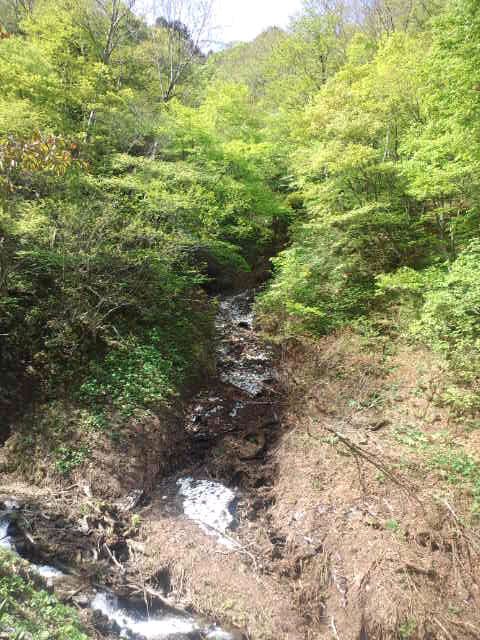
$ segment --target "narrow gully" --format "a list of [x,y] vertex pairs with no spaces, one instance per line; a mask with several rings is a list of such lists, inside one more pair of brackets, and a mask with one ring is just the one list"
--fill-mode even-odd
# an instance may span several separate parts
[[[233,549],[240,544],[233,531],[242,515],[238,508],[239,503],[245,504],[254,496],[255,488],[264,484],[265,462],[269,448],[278,436],[276,408],[278,383],[273,363],[274,352],[262,343],[254,329],[253,290],[221,298],[216,322],[217,338],[216,356],[217,374],[210,384],[195,397],[188,409],[185,422],[185,434],[190,444],[191,464],[173,477],[160,482],[159,491],[167,493],[166,510],[176,504],[178,516],[192,520],[207,535],[215,537],[218,544]],[[190,613],[154,602],[147,608],[143,602],[120,597],[108,589],[91,587],[85,595],[86,605],[106,619],[114,636],[136,640],[235,640],[242,635],[237,632],[231,633]],[[0,518],[0,545],[22,555],[15,542],[15,512],[21,507],[13,502],[4,505],[4,511]],[[53,586],[65,578],[67,574],[48,564],[31,564],[33,570]]]

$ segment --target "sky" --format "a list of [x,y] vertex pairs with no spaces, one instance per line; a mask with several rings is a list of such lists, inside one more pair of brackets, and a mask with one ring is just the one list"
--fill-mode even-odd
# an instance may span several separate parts
[[216,22],[215,39],[224,42],[228,42],[240,40],[245,41],[252,40],[269,26],[277,26],[284,27],[288,25],[290,16],[298,12],[302,4],[302,0],[216,0]]

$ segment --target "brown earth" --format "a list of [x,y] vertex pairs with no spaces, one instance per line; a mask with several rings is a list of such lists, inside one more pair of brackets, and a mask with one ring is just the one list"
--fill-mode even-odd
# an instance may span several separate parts
[[[38,406],[33,414],[16,423],[14,432],[0,451],[0,486],[17,481],[26,482],[47,489],[76,485],[80,500],[91,495],[100,499],[113,500],[140,488],[150,492],[158,477],[168,474],[180,464],[185,455],[185,440],[182,427],[183,417],[183,403],[178,401],[175,406],[163,408],[155,414],[150,412],[139,418],[132,418],[127,423],[119,416],[109,415],[108,432],[92,428],[89,422],[91,415],[75,406],[64,401]],[[68,462],[69,450],[73,452],[85,450],[88,454],[84,463],[74,467],[65,479],[57,466],[62,457],[58,447],[65,451],[64,456]],[[118,438],[112,438],[112,432],[118,432]]]
[[[290,393],[289,410],[283,415],[288,432],[276,454],[279,467],[273,494],[275,503],[270,513],[272,525],[286,541],[278,569],[291,576],[296,603],[311,626],[306,638],[379,639],[447,639],[480,638],[479,530],[470,514],[472,500],[466,484],[452,485],[427,464],[428,442],[435,444],[438,432],[457,432],[455,446],[475,440],[454,425],[448,412],[434,404],[442,382],[440,366],[429,353],[405,348],[386,358],[383,349],[361,344],[358,337],[348,333],[327,338],[320,343],[291,348],[284,370]],[[423,438],[413,447],[404,446],[396,436],[407,429]]]
[[[461,640],[480,638],[480,540],[478,523],[472,515],[472,488],[467,478],[459,483],[446,468],[431,462],[437,451],[455,452],[459,447],[479,458],[478,432],[468,430],[439,403],[444,377],[442,366],[430,353],[402,345],[391,355],[382,343],[369,343],[347,331],[315,343],[290,344],[279,357],[281,381],[267,383],[264,393],[254,400],[219,380],[190,402],[182,421],[172,421],[174,437],[159,448],[158,435],[165,427],[153,426],[149,437],[132,430],[132,442],[138,439],[138,459],[117,461],[117,451],[98,452],[95,463],[69,487],[60,482],[36,492],[14,482],[15,474],[4,474],[2,490],[43,506],[33,518],[35,538],[46,552],[58,555],[67,547],[66,560],[74,561],[83,575],[100,566],[104,582],[130,593],[157,593],[224,625],[240,629],[250,640]],[[227,549],[182,515],[173,497],[176,478],[187,475],[215,479],[239,490],[239,528],[230,535],[241,543],[240,549]],[[63,513],[71,525],[87,517],[88,535],[68,541],[67,527],[52,525],[52,513]],[[143,502],[126,513],[111,501],[137,487],[144,489]],[[246,403],[234,421],[230,416],[231,406],[240,400]],[[239,346],[235,356],[241,359],[244,347]],[[121,471],[136,467],[137,475]],[[150,482],[158,474],[158,485]]]
[[240,552],[222,551],[211,537],[163,506],[166,485],[153,494],[152,506],[142,515],[144,544],[143,565],[149,576],[159,567],[168,568],[173,594],[185,604],[225,624],[230,623],[246,629],[249,638],[362,639],[453,639],[480,638],[479,569],[480,536],[472,514],[468,483],[453,485],[427,462],[426,446],[406,446],[401,440],[406,427],[435,444],[438,432],[456,433],[455,445],[471,450],[477,435],[464,433],[445,408],[438,407],[434,397],[440,394],[443,371],[431,353],[403,347],[395,355],[386,355],[383,346],[364,345],[355,334],[344,333],[315,344],[295,345],[284,354],[282,369],[284,395],[270,398],[274,412],[281,412],[281,424],[273,426],[260,458],[245,461],[242,452],[252,433],[260,434],[268,415],[258,415],[258,407],[242,416],[242,429],[219,439],[201,465],[192,464],[189,474],[239,482],[245,493],[241,504],[242,524],[234,536],[243,544]]

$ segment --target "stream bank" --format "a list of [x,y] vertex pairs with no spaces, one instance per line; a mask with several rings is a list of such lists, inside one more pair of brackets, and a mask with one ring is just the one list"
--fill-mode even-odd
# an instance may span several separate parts
[[[50,488],[41,494],[34,487],[4,486],[10,495],[23,493],[19,539],[36,563],[70,569],[71,584],[59,596],[87,608],[79,586],[97,589],[99,613],[86,615],[94,638],[119,638],[119,627],[151,624],[153,639],[160,638],[174,610],[177,628],[169,627],[167,639],[215,638],[239,640],[475,640],[480,637],[480,538],[465,485],[454,483],[425,457],[449,428],[449,412],[433,403],[428,391],[437,384],[440,373],[433,354],[404,345],[388,356],[381,344],[369,343],[349,330],[317,341],[291,344],[281,356],[264,344],[255,330],[251,291],[221,299],[217,322],[217,373],[187,405],[178,435],[186,454],[172,464],[173,472],[161,475],[151,490],[139,489],[114,502],[102,500],[86,486],[81,509],[66,508],[65,495],[79,497],[78,487]],[[419,361],[429,374],[419,378]]]
[[268,558],[257,560],[261,546],[271,550],[278,545],[269,537],[268,516],[276,467],[270,456],[281,434],[280,414],[282,395],[275,367],[275,352],[260,340],[254,328],[253,290],[220,298],[217,320],[216,374],[188,405],[183,422],[183,432],[177,435],[185,452],[174,474],[161,478],[151,492],[139,487],[112,504],[95,499],[95,488],[83,482],[79,487],[84,493],[83,516],[76,515],[72,520],[48,513],[41,498],[36,506],[27,500],[22,502],[16,522],[16,547],[24,557],[70,575],[65,590],[60,579],[53,588],[79,606],[96,610],[93,621],[98,633],[157,639],[170,638],[302,638],[302,620],[292,607],[289,587],[268,572]]

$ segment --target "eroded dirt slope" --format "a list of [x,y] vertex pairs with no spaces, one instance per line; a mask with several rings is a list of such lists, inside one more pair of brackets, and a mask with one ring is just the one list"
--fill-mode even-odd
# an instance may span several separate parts
[[[36,556],[51,562],[52,557],[76,568],[77,584],[99,580],[125,595],[179,606],[219,623],[232,638],[259,640],[458,640],[480,638],[479,531],[474,511],[475,491],[469,455],[478,455],[477,431],[468,429],[440,405],[442,372],[432,355],[399,346],[395,353],[387,353],[383,345],[366,344],[349,331],[316,343],[292,344],[280,354],[264,344],[254,326],[251,292],[222,299],[218,318],[217,374],[189,404],[175,436],[182,444],[182,456],[175,453],[158,468],[176,470],[116,501],[105,501],[98,484],[81,482],[38,490],[18,484],[4,484],[5,497],[16,492],[29,507],[24,510],[25,542]],[[112,628],[96,626],[98,638],[111,633]],[[74,599],[74,584],[65,596]]]
[[479,566],[480,536],[467,477],[454,477],[444,461],[459,455],[459,447],[474,446],[476,435],[468,432],[435,402],[441,386],[441,373],[432,355],[405,347],[387,358],[383,349],[362,345],[358,337],[348,333],[291,349],[282,372],[289,391],[289,409],[283,416],[286,433],[277,452],[278,473],[272,495],[270,525],[285,542],[277,570],[289,575],[297,606],[309,624],[308,638],[376,639],[463,639],[480,637],[480,615]]

